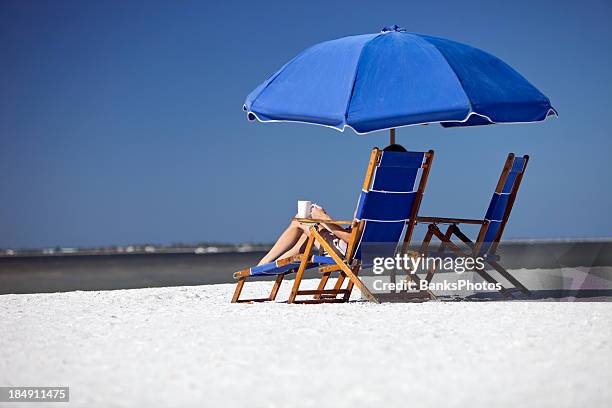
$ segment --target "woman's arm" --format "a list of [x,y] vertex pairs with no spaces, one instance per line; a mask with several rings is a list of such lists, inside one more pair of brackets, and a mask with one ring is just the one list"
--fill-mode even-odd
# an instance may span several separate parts
[[[336,224],[331,224],[323,222],[320,224],[337,237],[346,243],[350,241],[351,232],[347,230]],[[322,207],[317,206],[313,206],[312,211],[312,217],[317,219],[326,220],[330,220],[332,219],[326,212]]]

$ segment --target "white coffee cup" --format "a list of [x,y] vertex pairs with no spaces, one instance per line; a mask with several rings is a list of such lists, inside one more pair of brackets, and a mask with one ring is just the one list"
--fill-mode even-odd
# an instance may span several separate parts
[[303,201],[299,200],[298,202],[297,209],[297,218],[310,218],[311,214],[312,207],[313,205],[311,201]]

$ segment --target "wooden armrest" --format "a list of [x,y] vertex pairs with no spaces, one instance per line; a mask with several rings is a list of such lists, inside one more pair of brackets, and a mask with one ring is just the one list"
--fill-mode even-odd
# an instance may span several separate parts
[[293,220],[305,223],[318,223],[335,224],[339,225],[352,224],[353,220],[349,221],[341,220],[332,220],[334,219],[326,220],[322,219],[304,218],[299,218],[295,217],[291,219]]
[[454,224],[476,224],[481,225],[485,223],[485,220],[466,219],[458,218],[436,217],[417,217],[416,220],[417,222],[426,223],[431,223]]

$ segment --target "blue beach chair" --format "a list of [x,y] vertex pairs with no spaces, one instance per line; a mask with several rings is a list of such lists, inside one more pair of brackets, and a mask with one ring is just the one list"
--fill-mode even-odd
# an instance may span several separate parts
[[[507,158],[484,219],[468,219],[437,217],[417,217],[417,223],[429,223],[428,230],[421,247],[421,253],[426,254],[433,236],[437,237],[441,242],[438,252],[442,253],[448,246],[456,255],[463,257],[483,257],[485,262],[489,265],[515,287],[511,289],[507,289],[502,286],[500,292],[507,298],[511,298],[514,291],[521,290],[525,295],[530,295],[530,291],[507,271],[499,262],[499,257],[496,252],[515,200],[525,171],[529,160],[529,156],[517,157],[511,152]],[[459,228],[459,224],[472,224],[481,226],[475,241],[470,240]],[[489,283],[499,283],[490,274],[483,269],[474,270]],[[454,235],[465,243],[468,249],[467,253],[451,240]],[[436,271],[432,269],[427,272],[426,280],[430,283]],[[440,229],[437,224],[449,224],[445,234]]]
[[[284,276],[290,273],[297,272],[288,303],[347,302],[355,285],[369,301],[378,302],[357,276],[362,266],[362,251],[365,245],[372,244],[386,243],[385,248],[395,248],[402,243],[402,251],[407,251],[415,224],[418,211],[423,196],[434,155],[434,151],[422,152],[409,152],[387,151],[373,148],[358,205],[355,219],[351,221],[325,221],[323,222],[352,226],[350,238],[345,253],[341,253],[325,236],[320,233],[317,227],[323,220],[311,219],[297,219],[298,221],[311,224],[309,236],[303,254],[235,272],[234,278],[239,279],[231,302],[271,301],[275,299]],[[258,299],[240,299],[240,294],[245,282],[249,277],[276,275],[276,279],[269,297]],[[299,290],[304,271],[317,267],[322,275],[316,290]],[[340,275],[332,289],[325,288],[330,276],[336,272]],[[312,254],[316,243],[328,253],[324,256]],[[305,295],[314,296],[310,299],[297,300],[296,297]]]

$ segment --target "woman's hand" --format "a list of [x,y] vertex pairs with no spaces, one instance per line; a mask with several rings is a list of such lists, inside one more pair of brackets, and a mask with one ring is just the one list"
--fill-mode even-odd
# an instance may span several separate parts
[[332,234],[346,243],[348,243],[350,239],[351,233],[338,225],[326,223],[325,220],[332,220],[332,217],[329,216],[323,208],[317,205],[313,205],[311,212],[311,217],[315,219],[324,220],[320,223],[325,229],[332,233]]
[[316,219],[320,219],[324,220],[331,219],[331,218],[322,207],[315,205],[312,206],[311,214],[312,218]]

